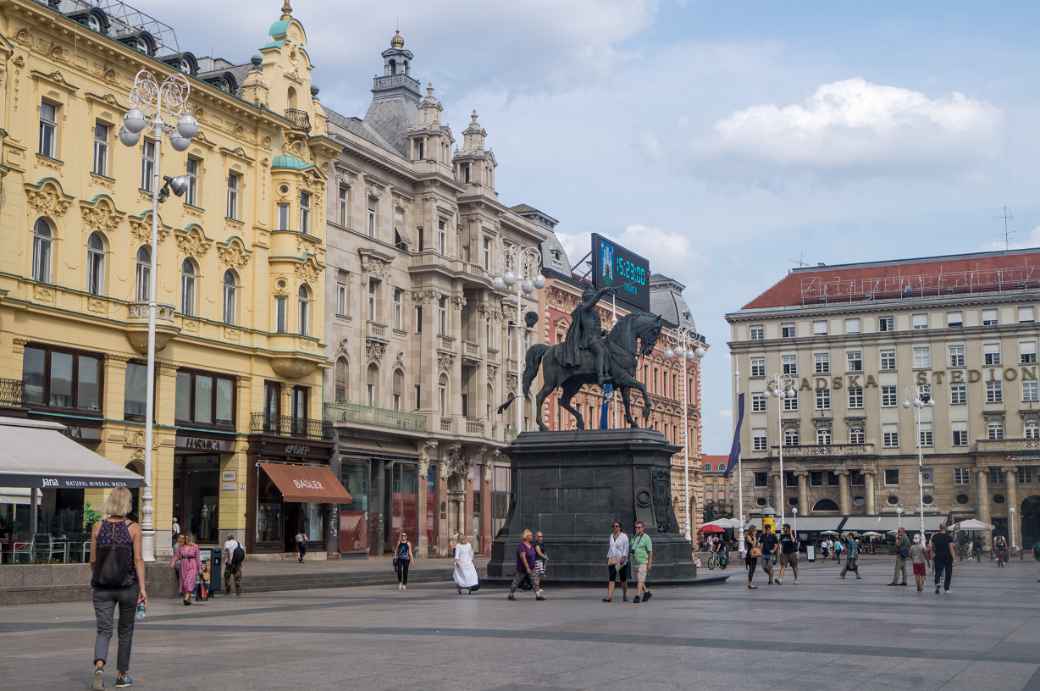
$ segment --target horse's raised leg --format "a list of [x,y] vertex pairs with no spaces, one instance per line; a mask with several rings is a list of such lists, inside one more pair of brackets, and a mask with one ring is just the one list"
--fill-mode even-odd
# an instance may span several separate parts
[[551,394],[555,387],[550,383],[546,382],[536,396],[536,405],[537,423],[539,431],[548,431],[548,428],[544,421],[543,405],[546,398]]
[[576,384],[572,382],[565,382],[563,386],[562,393],[559,401],[560,405],[574,416],[579,430],[585,430],[584,420],[579,410],[571,405],[571,401],[573,397],[581,388],[581,384]]
[[626,385],[620,385],[619,384],[624,411],[625,421],[633,428],[638,428],[638,425],[633,417],[632,418],[630,405],[629,392],[630,387]]

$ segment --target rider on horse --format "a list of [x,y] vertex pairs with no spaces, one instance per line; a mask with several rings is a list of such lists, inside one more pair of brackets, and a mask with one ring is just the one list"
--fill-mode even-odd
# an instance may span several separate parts
[[578,368],[581,364],[581,351],[586,350],[591,352],[594,358],[597,379],[600,386],[606,383],[608,376],[606,365],[606,349],[601,321],[596,308],[598,301],[606,294],[615,292],[612,287],[605,287],[598,290],[589,287],[583,291],[582,300],[571,313],[572,321],[563,344],[562,355],[562,364],[568,368]]

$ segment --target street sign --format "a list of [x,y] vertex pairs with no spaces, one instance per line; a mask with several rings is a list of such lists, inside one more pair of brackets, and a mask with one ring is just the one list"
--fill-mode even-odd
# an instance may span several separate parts
[[649,289],[650,271],[649,262],[644,258],[624,248],[599,234],[593,233],[591,253],[592,261],[592,278],[594,287],[598,289],[604,287],[615,287],[617,299],[643,311],[650,311],[650,293]]

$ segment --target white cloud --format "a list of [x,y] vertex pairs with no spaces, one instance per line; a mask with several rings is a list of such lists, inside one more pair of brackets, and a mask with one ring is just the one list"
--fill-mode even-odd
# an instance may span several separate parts
[[715,123],[711,136],[694,144],[697,155],[721,161],[735,161],[787,170],[835,174],[898,174],[909,169],[932,169],[970,164],[975,161],[994,158],[999,154],[1003,117],[999,108],[957,92],[934,99],[920,92],[868,82],[860,77],[821,85],[803,103],[786,105],[764,104],[740,110]]
[[[985,251],[1002,251],[1006,249],[1016,250],[1020,249],[1040,247],[1040,225],[1032,229],[1029,233],[1025,235],[1023,240],[1012,241],[1007,244],[1002,240],[995,240],[986,244],[982,249]],[[1020,233],[1015,232],[1011,237],[1022,237]]]

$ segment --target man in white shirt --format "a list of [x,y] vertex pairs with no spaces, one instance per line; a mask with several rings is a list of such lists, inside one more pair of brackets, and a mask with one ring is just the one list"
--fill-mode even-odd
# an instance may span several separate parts
[[[240,596],[241,592],[242,560],[244,562],[244,548],[233,535],[229,534],[223,546],[224,570],[224,589],[226,594],[230,596],[232,585],[232,579],[234,582],[235,592],[236,596]],[[239,556],[236,562],[236,552]]]
[[612,532],[609,538],[609,544],[607,556],[609,580],[607,597],[603,598],[604,602],[612,603],[616,580],[620,581],[623,591],[623,601],[628,602],[627,598],[629,574],[629,538],[621,529],[620,521],[613,521]]

